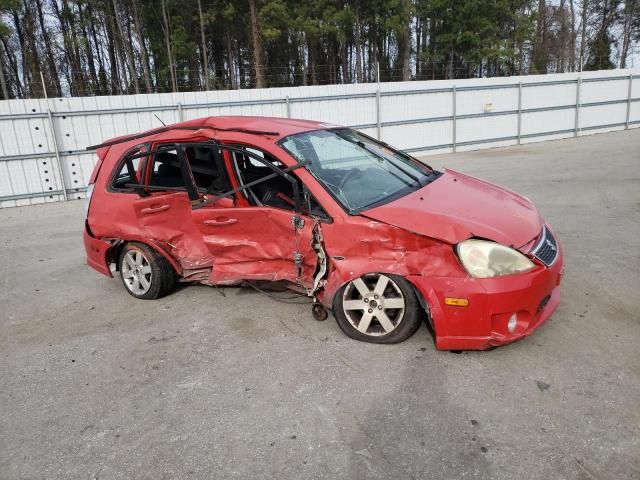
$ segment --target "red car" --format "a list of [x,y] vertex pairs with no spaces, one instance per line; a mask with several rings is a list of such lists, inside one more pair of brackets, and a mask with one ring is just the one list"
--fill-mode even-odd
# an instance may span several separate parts
[[215,285],[241,285],[247,282],[278,282],[314,299],[314,315],[321,318],[331,309],[341,329],[352,338],[377,343],[401,342],[413,334],[425,318],[431,324],[438,349],[483,349],[512,342],[526,336],[548,319],[559,303],[563,260],[561,246],[532,203],[518,194],[458,172],[435,170],[407,154],[352,129],[310,121],[254,117],[212,117],[175,124],[140,134],[114,139],[95,147],[99,158],[87,192],[87,214],[84,242],[89,266],[109,277],[117,271],[127,291],[136,298],[154,299],[170,293],[177,280]]

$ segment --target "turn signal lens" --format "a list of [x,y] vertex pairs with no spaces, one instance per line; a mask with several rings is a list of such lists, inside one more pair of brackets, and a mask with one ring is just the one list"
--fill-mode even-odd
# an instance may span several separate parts
[[445,303],[446,305],[455,306],[460,306],[464,307],[468,306],[469,303],[468,299],[460,298],[454,298],[449,297],[445,298]]
[[517,314],[514,313],[509,319],[507,324],[507,328],[509,333],[513,333],[515,331],[517,324]]

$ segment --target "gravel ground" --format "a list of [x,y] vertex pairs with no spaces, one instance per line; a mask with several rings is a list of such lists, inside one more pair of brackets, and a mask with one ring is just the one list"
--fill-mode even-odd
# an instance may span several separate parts
[[567,255],[562,304],[552,319],[524,341],[488,352],[438,352],[426,327],[400,346],[362,344],[344,337],[331,316],[327,322],[314,322],[308,305],[282,304],[247,289],[191,286],[159,301],[138,301],[126,294],[119,282],[99,275],[85,266],[81,235],[83,207],[82,201],[0,210],[1,269],[0,364],[0,479],[107,479],[316,478],[625,479],[640,478],[640,130],[522,146],[429,157],[428,162],[466,172],[519,191],[532,199],[555,229]]

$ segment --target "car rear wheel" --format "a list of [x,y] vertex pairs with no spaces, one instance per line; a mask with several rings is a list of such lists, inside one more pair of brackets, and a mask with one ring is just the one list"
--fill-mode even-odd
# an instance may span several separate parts
[[135,242],[130,242],[123,247],[119,257],[119,268],[121,280],[126,289],[132,296],[142,299],[155,299],[165,296],[173,290],[175,283],[175,273],[172,266],[163,256],[147,245]]
[[341,288],[336,295],[334,302],[334,311],[337,322],[343,331],[352,338],[363,341],[375,343],[397,343],[405,340],[415,333],[421,322],[419,304],[412,286],[403,278],[399,276],[377,273],[371,273],[353,280]]

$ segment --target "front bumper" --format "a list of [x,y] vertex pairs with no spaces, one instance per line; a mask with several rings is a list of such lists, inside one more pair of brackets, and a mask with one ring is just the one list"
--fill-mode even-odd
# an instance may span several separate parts
[[[560,283],[564,270],[564,260],[562,251],[559,247],[558,257],[551,267],[538,266],[530,272],[488,279],[413,276],[408,278],[420,291],[428,303],[436,337],[436,348],[443,350],[481,350],[510,343],[522,339],[530,334],[550,317],[556,309],[560,300]],[[468,306],[454,306],[445,304],[445,298],[462,298],[468,300]],[[517,323],[514,332],[509,332],[507,326],[508,318],[517,313]]]

